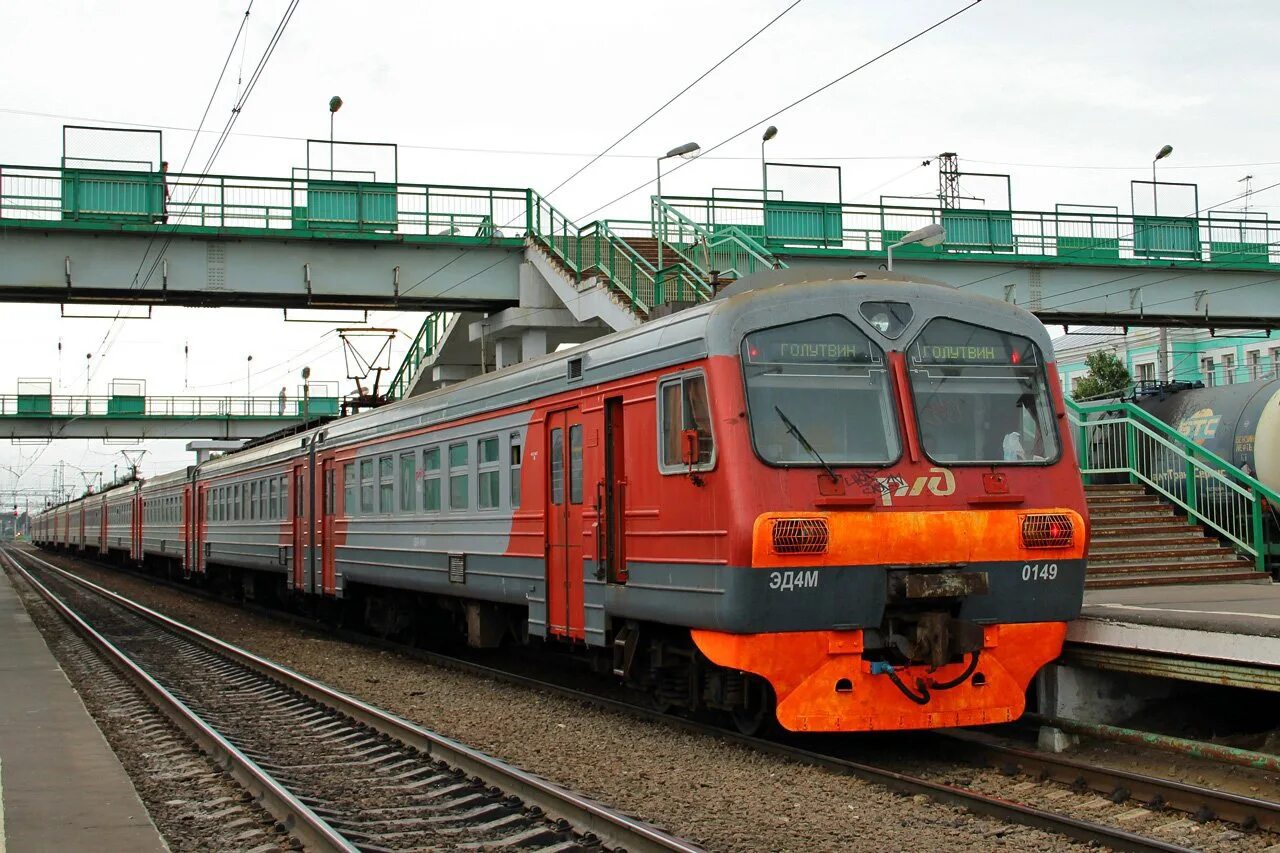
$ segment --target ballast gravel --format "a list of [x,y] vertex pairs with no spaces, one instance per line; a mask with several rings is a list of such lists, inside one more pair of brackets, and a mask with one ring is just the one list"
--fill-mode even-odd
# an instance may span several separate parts
[[345,643],[297,627],[74,560],[41,554],[44,558],[141,603],[413,721],[653,823],[714,851],[893,851],[972,850],[1049,851],[1086,849],[1083,845],[1037,830],[976,816],[960,808],[941,805],[924,796],[906,797],[851,777],[765,755],[745,747],[475,675],[439,667],[406,656]]

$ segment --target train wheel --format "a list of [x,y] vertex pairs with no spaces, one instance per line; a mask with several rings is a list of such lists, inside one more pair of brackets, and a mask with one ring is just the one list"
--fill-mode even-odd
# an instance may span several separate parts
[[735,726],[741,734],[751,737],[764,736],[776,728],[776,698],[771,686],[768,682],[761,678],[753,676],[748,680],[748,693],[746,706],[735,709],[730,713]]

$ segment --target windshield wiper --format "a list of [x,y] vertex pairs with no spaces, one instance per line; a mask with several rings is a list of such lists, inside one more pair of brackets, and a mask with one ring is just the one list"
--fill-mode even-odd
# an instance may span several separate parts
[[811,454],[822,466],[833,481],[838,481],[839,477],[832,468],[809,442],[794,423],[779,407],[775,405],[775,410],[787,428],[788,432],[796,438],[805,450]]

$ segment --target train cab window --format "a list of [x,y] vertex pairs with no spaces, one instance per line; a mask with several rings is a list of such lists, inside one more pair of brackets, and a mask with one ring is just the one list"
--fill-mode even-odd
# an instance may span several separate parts
[[378,512],[383,513],[391,513],[395,512],[394,499],[394,478],[393,457],[388,455],[379,458],[379,505]]
[[360,461],[360,487],[361,491],[360,510],[362,514],[374,512],[375,500],[374,460],[370,459]]
[[883,350],[846,317],[831,315],[752,332],[742,340],[741,355],[752,440],[757,455],[768,464],[780,466],[881,465],[897,460],[901,452],[896,408]]
[[324,473],[324,504],[323,511],[326,516],[330,516],[334,515],[336,506],[335,485],[335,472],[332,467],[326,466]]
[[708,470],[714,467],[715,449],[705,378],[700,372],[661,381],[659,394],[660,408],[659,416],[660,430],[660,470],[664,473],[685,473],[691,469],[684,457],[684,435],[689,429],[697,432],[698,458],[691,470]]
[[450,509],[459,509],[466,510],[469,506],[469,446],[465,443],[451,445],[449,449],[450,482]]
[[423,456],[423,484],[422,488],[423,500],[423,511],[428,512],[438,512],[441,507],[441,490],[440,483],[441,451],[439,447],[425,449]]
[[922,445],[927,457],[939,464],[1046,464],[1059,458],[1059,443],[1043,358],[1037,345],[1029,338],[946,318],[933,319],[909,347],[909,371]]
[[416,509],[416,499],[417,493],[415,480],[416,474],[416,461],[414,453],[404,453],[399,456],[399,508],[401,512],[413,513]]
[[356,472],[354,463],[346,463],[343,468],[344,499],[343,506],[345,515],[350,516],[356,512],[357,506],[357,495]]
[[521,498],[522,439],[520,433],[512,433],[510,437],[510,493],[511,507],[515,509],[520,507]]
[[583,504],[583,428],[581,424],[572,424],[569,429],[569,499],[571,504]]

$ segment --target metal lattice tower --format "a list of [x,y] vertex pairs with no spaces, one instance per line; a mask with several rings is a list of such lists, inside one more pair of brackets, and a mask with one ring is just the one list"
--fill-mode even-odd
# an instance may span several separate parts
[[952,151],[938,155],[939,169],[939,189],[938,194],[941,207],[948,209],[958,208],[960,195],[958,155]]

